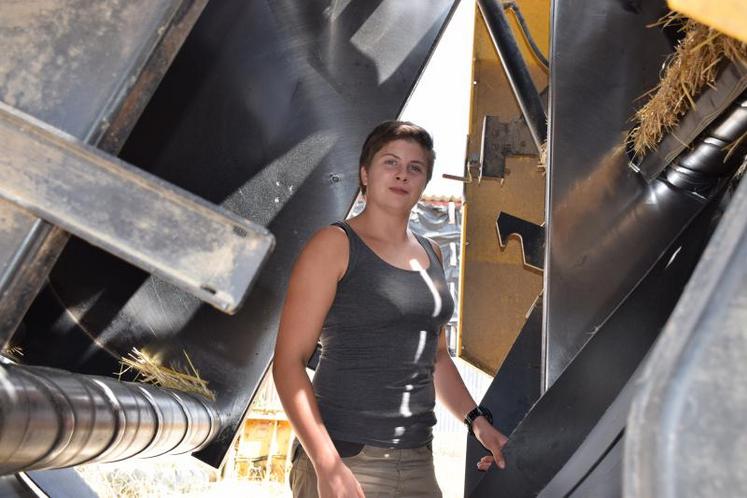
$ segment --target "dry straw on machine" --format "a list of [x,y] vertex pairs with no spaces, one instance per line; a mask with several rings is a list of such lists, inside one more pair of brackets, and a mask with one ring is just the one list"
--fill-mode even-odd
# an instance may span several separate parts
[[23,355],[23,351],[21,347],[8,344],[0,353],[6,358],[14,362],[19,363]]
[[152,384],[160,387],[198,394],[213,401],[215,400],[215,395],[208,387],[207,382],[200,377],[187,353],[183,352],[190,371],[182,371],[161,365],[158,361],[134,347],[131,352],[120,360],[121,369],[118,373],[119,376],[130,370],[134,370],[137,374],[135,380],[140,382]]
[[684,35],[667,64],[661,82],[646,95],[654,94],[650,100],[638,110],[634,118],[636,125],[631,131],[628,138],[636,156],[640,157],[658,145],[664,135],[672,131],[680,119],[689,109],[695,107],[695,99],[706,86],[713,86],[722,62],[726,60],[747,66],[747,45],[709,27],[686,18],[680,14],[669,13],[653,26],[667,26],[681,22]]
[[537,167],[544,175],[547,171],[548,151],[548,142],[546,139],[540,146],[539,150]]

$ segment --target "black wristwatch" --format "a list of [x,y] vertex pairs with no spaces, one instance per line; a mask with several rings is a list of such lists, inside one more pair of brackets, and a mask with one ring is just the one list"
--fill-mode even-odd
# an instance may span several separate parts
[[469,433],[473,435],[472,425],[475,419],[483,415],[492,426],[493,418],[492,414],[489,409],[481,405],[479,405],[467,414],[464,420],[465,423],[468,427]]

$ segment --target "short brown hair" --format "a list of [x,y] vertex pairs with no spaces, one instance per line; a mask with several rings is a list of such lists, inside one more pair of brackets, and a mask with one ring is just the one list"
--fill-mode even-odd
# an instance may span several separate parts
[[[368,169],[376,153],[388,143],[395,140],[402,139],[412,141],[419,144],[426,152],[427,168],[427,181],[431,180],[435,158],[435,152],[433,148],[433,140],[429,133],[423,128],[410,122],[404,121],[389,120],[381,123],[374,128],[366,139],[362,148],[359,165]],[[362,184],[362,180],[359,176],[359,183],[362,193],[366,194],[366,186]]]

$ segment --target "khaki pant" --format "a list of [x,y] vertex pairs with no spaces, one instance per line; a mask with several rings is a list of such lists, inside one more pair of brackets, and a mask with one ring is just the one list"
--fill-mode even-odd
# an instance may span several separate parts
[[[358,455],[343,458],[343,463],[348,466],[360,483],[367,498],[405,498],[416,497],[441,498],[442,494],[435,477],[432,452],[430,448],[426,447],[411,449],[393,449],[381,448],[365,445]],[[317,498],[317,480],[312,463],[301,446],[299,447],[290,474],[290,484],[294,498]]]

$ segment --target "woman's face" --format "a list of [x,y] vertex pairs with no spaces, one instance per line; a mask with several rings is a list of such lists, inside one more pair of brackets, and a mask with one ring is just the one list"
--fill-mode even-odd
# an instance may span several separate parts
[[366,196],[367,202],[375,202],[405,208],[409,211],[419,200],[427,183],[427,154],[421,145],[416,142],[404,139],[399,139],[387,143],[375,154],[368,169],[361,167],[361,178],[366,188]]

